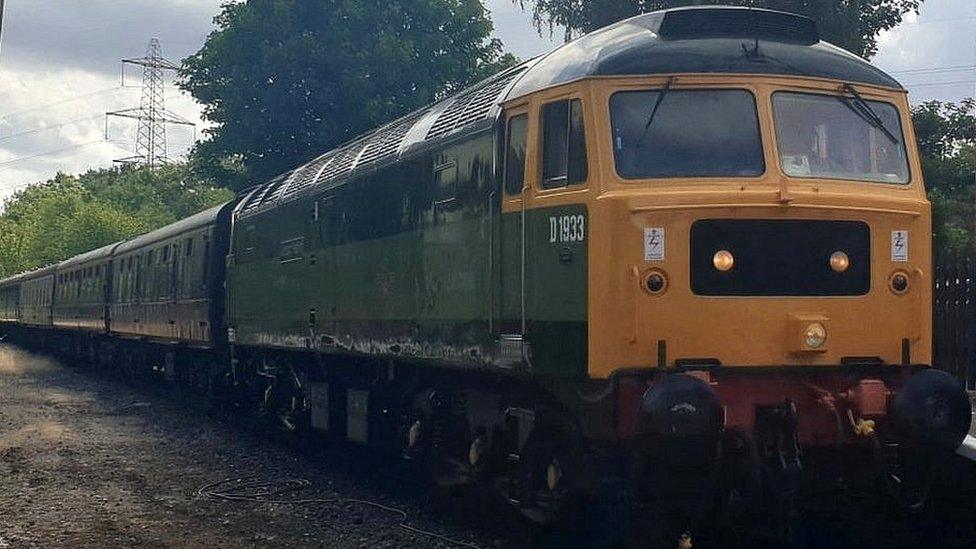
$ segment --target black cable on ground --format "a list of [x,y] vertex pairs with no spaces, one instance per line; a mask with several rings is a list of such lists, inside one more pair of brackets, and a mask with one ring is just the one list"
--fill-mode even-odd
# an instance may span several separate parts
[[312,483],[305,479],[293,479],[264,481],[254,477],[238,477],[225,479],[208,484],[197,490],[198,495],[228,501],[239,501],[299,505],[334,505],[351,504],[374,508],[399,516],[397,526],[401,529],[455,546],[473,549],[481,549],[479,546],[418,528],[408,524],[408,513],[404,510],[372,501],[342,497],[301,499],[282,499],[275,496],[296,492],[308,487]]

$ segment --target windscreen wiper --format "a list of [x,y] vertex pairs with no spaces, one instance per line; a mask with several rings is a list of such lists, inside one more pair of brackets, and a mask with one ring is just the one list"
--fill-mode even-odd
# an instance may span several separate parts
[[646,122],[641,136],[637,143],[637,148],[639,148],[644,140],[665,97],[670,90],[675,78],[674,76],[668,77],[668,79],[663,89],[659,93]]
[[837,97],[841,102],[861,118],[880,131],[894,144],[898,144],[899,140],[892,132],[887,129],[882,120],[858,92],[850,82],[843,85],[843,90],[851,95],[851,98],[840,96]]

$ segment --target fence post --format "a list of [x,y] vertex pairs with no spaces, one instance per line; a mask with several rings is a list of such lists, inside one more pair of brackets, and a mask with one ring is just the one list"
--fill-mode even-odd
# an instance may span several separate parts
[[971,390],[976,390],[976,261],[968,257],[943,257],[934,265],[933,282],[933,365],[950,373],[960,379]]

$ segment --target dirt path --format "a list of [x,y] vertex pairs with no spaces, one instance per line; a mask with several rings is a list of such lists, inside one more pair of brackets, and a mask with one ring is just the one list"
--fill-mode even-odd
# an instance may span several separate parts
[[462,527],[463,517],[456,513],[437,513],[437,521],[421,515],[431,507],[411,491],[371,472],[370,462],[316,450],[301,451],[237,425],[229,425],[146,390],[135,389],[90,372],[72,370],[54,362],[0,344],[0,548],[96,547],[101,548],[183,547],[220,548],[275,547],[383,548],[388,547],[449,547],[446,543],[397,527],[400,517],[396,512],[349,502],[299,505],[224,501],[197,494],[200,487],[221,479],[254,476],[272,480],[307,479],[310,486],[281,498],[323,499],[352,498],[369,500],[407,512],[411,524],[487,547],[499,543]]
[[[269,548],[273,547],[378,548],[439,548],[457,546],[398,526],[405,511],[410,525],[483,548],[543,546],[548,548],[591,547],[592,543],[569,533],[556,533],[540,542],[502,513],[471,497],[431,498],[406,479],[407,469],[347,446],[329,448],[320,440],[296,443],[247,426],[247,422],[203,413],[199,408],[159,389],[135,388],[90,371],[76,370],[0,343],[0,548]],[[937,539],[940,547],[976,547],[976,467],[961,461],[952,477],[972,486],[949,509],[932,516],[904,516],[894,523],[872,503],[867,507],[826,492],[801,525],[812,547],[916,547]],[[276,482],[266,490],[286,489],[285,479],[305,479],[309,484],[276,497],[281,499],[328,500],[308,504],[226,501],[198,493],[208,483],[250,476]],[[381,504],[388,509],[351,502],[350,498]],[[755,541],[724,546],[754,547]]]

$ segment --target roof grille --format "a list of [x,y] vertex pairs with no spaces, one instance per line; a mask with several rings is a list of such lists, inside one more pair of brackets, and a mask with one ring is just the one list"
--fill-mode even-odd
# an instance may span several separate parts
[[335,156],[323,155],[303,167],[299,168],[295,173],[283,196],[291,196],[304,190],[312,186],[315,182],[318,174],[326,163],[332,160]]
[[819,43],[819,35],[815,22],[810,18],[789,13],[770,10],[734,7],[698,7],[673,9],[665,12],[657,33],[664,39],[673,40],[707,38],[747,38],[808,45]]
[[461,92],[454,100],[438,117],[426,135],[428,139],[449,133],[464,126],[486,118],[498,100],[501,93],[512,80],[520,73],[522,69],[504,73],[494,80],[479,87]]
[[272,200],[269,195],[277,190],[288,178],[294,172],[287,172],[278,176],[270,181],[250,195],[248,200],[241,209],[241,213],[245,213],[257,209]]
[[373,134],[369,139],[357,165],[377,161],[389,156],[394,155],[398,152],[402,142],[406,135],[415,123],[418,117],[415,116],[396,123]]
[[[269,186],[261,201],[262,206],[275,202],[281,195],[286,185],[291,178],[289,177],[283,177],[275,180],[273,184]],[[293,174],[296,172],[290,172]]]
[[325,168],[315,182],[317,184],[339,178],[351,171],[362,148],[362,142],[353,144],[337,153],[332,161]]

